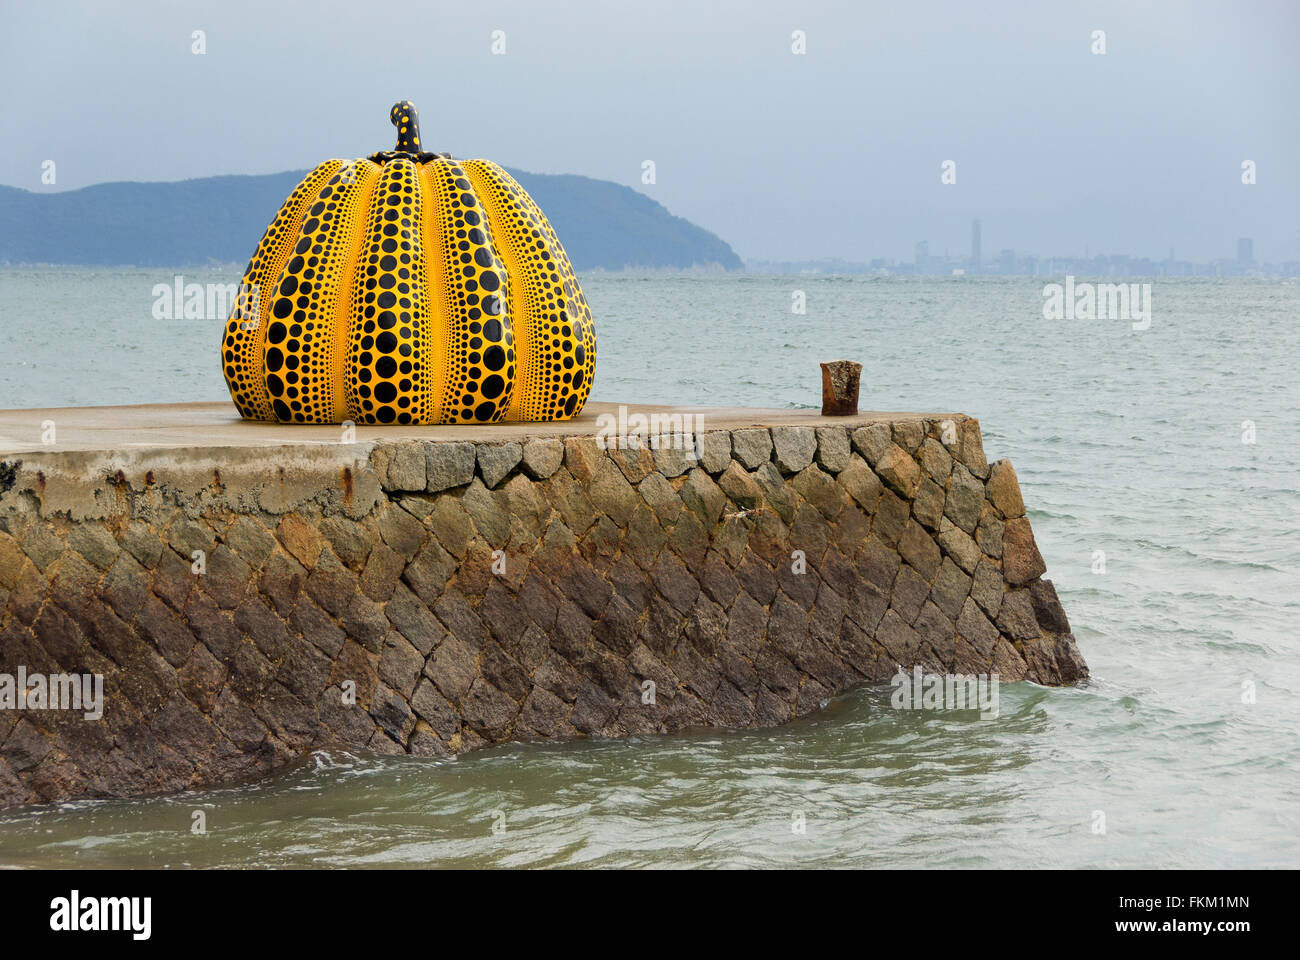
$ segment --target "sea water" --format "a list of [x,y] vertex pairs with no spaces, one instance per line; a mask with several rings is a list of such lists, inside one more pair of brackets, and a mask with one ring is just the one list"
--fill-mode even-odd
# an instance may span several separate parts
[[[1003,685],[998,717],[892,709],[889,685],[859,689],[780,729],[499,747],[443,761],[323,752],[257,783],[139,802],[89,801],[0,813],[0,864],[16,866],[473,866],[1300,867],[1300,285],[1293,281],[1151,279],[1149,325],[1116,319],[1044,319],[1049,278],[597,275],[583,280],[599,333],[594,400],[803,408],[820,404],[820,360],[862,361],[862,410],[963,412],[980,418],[988,457],[1013,460],[1041,549],[1093,678],[1077,689]],[[224,318],[157,319],[158,285],[238,282],[238,271],[0,269],[0,408],[226,399],[216,353]],[[206,834],[193,833],[194,811],[205,812]]]

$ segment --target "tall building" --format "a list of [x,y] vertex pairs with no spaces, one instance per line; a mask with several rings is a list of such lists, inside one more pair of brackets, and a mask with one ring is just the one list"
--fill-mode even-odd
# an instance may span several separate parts
[[970,259],[973,267],[978,268],[981,263],[981,221],[975,218],[972,223],[971,244],[971,255]]
[[919,241],[915,247],[915,259],[917,268],[923,268],[927,266],[929,261],[928,246],[928,241]]
[[1245,267],[1253,263],[1253,238],[1239,238],[1237,242],[1237,261],[1238,265]]

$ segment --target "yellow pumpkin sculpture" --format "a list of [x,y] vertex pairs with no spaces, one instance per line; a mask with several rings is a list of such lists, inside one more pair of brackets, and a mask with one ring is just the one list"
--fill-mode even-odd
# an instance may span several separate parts
[[561,420],[577,415],[590,392],[595,360],[595,335],[590,312],[568,258],[545,216],[524,189],[496,163],[422,152],[416,110],[408,100],[394,104],[389,117],[398,130],[397,148],[352,161],[328,160],[311,171],[288,198],[254,252],[223,340],[223,369],[233,400],[244,418],[279,422],[422,424]]

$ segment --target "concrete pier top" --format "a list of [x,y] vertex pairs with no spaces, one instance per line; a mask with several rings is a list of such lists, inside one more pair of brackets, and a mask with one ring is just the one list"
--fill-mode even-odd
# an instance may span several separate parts
[[[251,447],[339,443],[339,425],[274,424],[243,420],[230,402],[188,403],[0,410],[0,455],[57,451],[89,451],[178,448]],[[578,418],[557,422],[427,426],[356,426],[354,442],[362,444],[406,440],[492,442],[534,437],[580,437],[597,435],[601,414],[617,417],[622,405],[628,414],[696,416],[696,432],[790,425],[856,427],[875,422],[891,422],[907,419],[968,419],[964,414],[866,411],[850,417],[823,417],[816,409],[778,409],[735,407],[644,405],[589,402]],[[53,421],[54,444],[47,442],[47,423]]]

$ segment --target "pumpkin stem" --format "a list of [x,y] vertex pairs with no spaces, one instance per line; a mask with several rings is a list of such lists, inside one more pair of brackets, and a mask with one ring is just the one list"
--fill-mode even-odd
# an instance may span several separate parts
[[415,154],[422,152],[417,111],[413,103],[407,99],[394,104],[390,111],[390,121],[399,130],[395,152],[401,152]]

